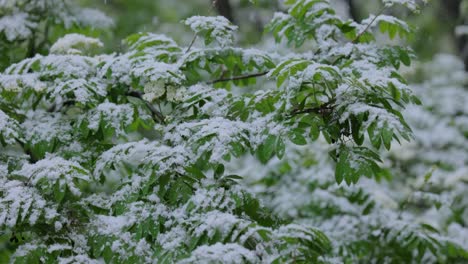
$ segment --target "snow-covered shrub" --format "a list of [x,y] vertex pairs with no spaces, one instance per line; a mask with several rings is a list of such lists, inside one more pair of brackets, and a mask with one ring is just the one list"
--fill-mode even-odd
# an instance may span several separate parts
[[[371,16],[361,23],[341,18],[326,0],[288,0],[288,13],[276,13],[268,28],[277,40],[301,47],[305,42],[311,49],[303,53],[290,47],[285,53],[280,43],[275,54],[234,45],[236,27],[221,17],[192,17],[184,21],[194,32],[194,41],[183,47],[167,36],[150,33],[134,34],[123,41],[127,48],[123,53],[96,54],[100,40],[74,34],[65,36],[52,45],[49,55],[36,55],[9,66],[0,74],[0,231],[10,239],[8,257],[12,263],[312,263],[358,262],[409,263],[464,260],[468,256],[463,238],[453,239],[446,235],[463,229],[463,225],[451,225],[449,230],[441,230],[420,221],[391,198],[390,188],[375,182],[389,176],[378,154],[390,149],[393,141],[411,140],[412,132],[401,113],[405,106],[419,101],[398,71],[400,64],[410,65],[412,52],[403,46],[378,44],[375,39],[374,25],[391,38],[408,36],[412,32],[405,22],[386,15]],[[414,10],[414,1],[385,1],[389,5],[401,2]],[[195,41],[204,38],[204,45]]]
[[49,48],[50,40],[63,32],[67,32],[75,30],[80,31],[102,29],[107,29],[113,26],[114,21],[98,10],[80,7],[76,1],[66,0],[2,0],[0,3],[0,53],[0,69],[4,69],[9,63],[18,61],[27,57],[31,57],[40,52],[44,52]]

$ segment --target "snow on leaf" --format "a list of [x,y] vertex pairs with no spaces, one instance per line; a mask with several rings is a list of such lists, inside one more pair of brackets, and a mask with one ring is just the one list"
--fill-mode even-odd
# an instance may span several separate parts
[[211,245],[207,245],[201,246],[195,249],[192,253],[190,257],[181,261],[180,263],[193,263],[197,262],[216,263],[220,263],[239,264],[247,262],[254,263],[259,261],[255,253],[254,252],[243,247],[241,245],[229,243],[223,244],[218,242],[218,243]]
[[219,117],[195,122],[190,122],[178,124],[173,127],[169,127],[165,135],[165,139],[176,144],[184,144],[185,138],[189,138],[187,143],[187,147],[191,147],[199,155],[209,152],[211,153],[210,161],[214,162],[218,162],[222,160],[225,155],[232,151],[232,147],[228,147],[233,141],[245,146],[248,141],[249,136],[247,132],[249,128],[246,123],[239,121],[233,121]]
[[192,155],[183,146],[171,147],[163,145],[157,142],[150,142],[147,140],[141,140],[143,141],[124,143],[116,146],[103,153],[96,163],[94,174],[98,177],[107,169],[120,163],[131,165],[136,167],[144,164],[149,168],[154,168],[158,173],[163,174],[172,171],[184,174],[185,172],[185,167],[190,165],[189,161],[193,160]]
[[115,26],[113,19],[106,15],[102,12],[98,10],[89,8],[79,8],[74,10],[73,14],[76,18],[76,22],[80,25],[84,27],[107,29],[111,28]]
[[21,139],[21,137],[19,123],[15,120],[9,117],[7,114],[0,110],[0,143],[3,145],[9,144],[13,144],[15,143],[17,139]]
[[229,20],[222,16],[211,17],[197,16],[192,16],[183,22],[192,29],[196,33],[204,37],[206,44],[210,44],[214,40],[223,47],[231,45],[234,41],[233,32],[237,30],[237,26],[236,26],[229,22]]
[[42,91],[46,90],[46,84],[39,79],[39,75],[35,73],[30,74],[0,74],[0,89],[4,91],[18,93],[28,89],[38,92],[42,92]]
[[81,54],[90,52],[93,50],[97,50],[103,47],[103,43],[98,39],[89,37],[79,34],[74,33],[72,34],[68,34],[61,38],[56,41],[50,48],[50,52],[54,54]]
[[0,19],[0,33],[3,33],[8,41],[24,40],[29,38],[32,34],[32,30],[36,28],[39,25],[31,19],[29,14],[23,12],[19,12],[11,15],[2,16]]
[[43,198],[37,189],[25,186],[24,182],[15,180],[9,181],[2,180],[0,188],[0,226],[12,228],[17,225],[24,223],[32,226],[36,224],[42,216],[48,221],[58,217],[57,209]]
[[41,142],[53,142],[53,140],[57,140],[60,142],[68,142],[71,138],[71,132],[72,128],[69,123],[65,116],[59,113],[52,114],[52,115],[42,110],[35,111],[28,111],[26,114],[26,120],[21,124],[21,128],[24,129],[24,136],[27,142],[31,144],[37,144]]
[[59,157],[48,157],[45,159],[41,160],[34,164],[26,164],[19,170],[12,173],[27,179],[27,182],[42,189],[45,192],[54,192],[53,195],[60,195],[57,192],[63,193],[69,191],[75,196],[81,196],[84,183],[91,181],[90,174],[88,171],[79,164],[75,162],[65,160]]
[[[420,5],[419,7],[418,1],[414,0],[382,0],[382,1],[387,7],[391,7],[394,5],[402,5],[415,12],[419,11]],[[429,0],[424,0],[422,1],[424,4],[428,3]]]
[[113,130],[117,136],[122,136],[126,134],[125,130],[133,123],[134,119],[134,108],[129,104],[119,105],[109,102],[105,102],[100,104],[94,109],[87,114],[89,115],[83,116],[79,126],[86,126],[89,130],[96,132],[101,129],[105,135],[108,130]]

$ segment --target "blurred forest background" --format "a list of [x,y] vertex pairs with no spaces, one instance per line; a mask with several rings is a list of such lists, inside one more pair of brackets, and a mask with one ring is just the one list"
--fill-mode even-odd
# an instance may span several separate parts
[[[254,9],[249,0],[134,0],[130,1],[124,0],[79,0],[80,5],[101,10],[113,19],[115,23],[111,30],[99,30],[96,24],[96,29],[71,27],[67,29],[55,27],[47,32],[48,36],[41,45],[36,44],[35,51],[45,54],[50,46],[57,39],[67,33],[73,32],[98,37],[104,41],[108,52],[120,50],[121,40],[133,33],[141,31],[167,34],[180,43],[189,43],[193,37],[188,28],[179,22],[184,19],[194,15],[214,15],[221,14],[240,27],[240,31],[237,39],[240,45],[255,45],[262,46],[267,45],[270,39],[262,37],[264,33],[264,26],[269,22],[275,11],[284,11],[285,7],[280,0],[257,0]],[[407,20],[416,28],[416,33],[409,43],[416,53],[421,61],[428,61],[436,53],[450,53],[458,55],[465,63],[468,68],[468,26],[463,26],[468,20],[468,1],[462,0],[432,0],[422,9],[420,14],[414,14],[405,8],[385,10],[386,14],[393,15],[389,12],[397,12],[399,17]],[[382,8],[381,1],[361,0],[331,0],[343,17],[348,17],[360,22],[370,14],[377,14]],[[0,47],[1,53],[0,60],[6,65],[0,65],[0,70],[10,63],[23,59],[19,54],[26,52],[10,51],[11,47]],[[27,50],[27,43],[17,47],[21,50]]]
[[[190,42],[191,36],[187,28],[180,23],[181,20],[194,15],[212,15],[221,14],[240,27],[239,42],[246,44],[254,44],[261,40],[265,25],[271,18],[275,10],[284,10],[280,0],[257,0],[257,7],[253,9],[249,0],[187,0],[104,0],[100,1],[80,0],[87,6],[93,6],[103,11],[114,19],[116,23],[113,32],[105,37],[110,49],[120,44],[120,40],[135,32],[140,31],[167,33],[178,41]],[[433,55],[439,53],[450,53],[459,55],[468,68],[468,39],[466,35],[468,31],[462,25],[468,21],[468,1],[460,0],[431,0],[419,14],[413,14],[405,8],[388,10],[385,12],[398,12],[398,16],[402,17],[402,12],[416,29],[416,34],[410,43],[420,60],[425,61],[430,60]],[[367,17],[369,13],[377,13],[382,9],[380,1],[362,0],[333,0],[341,14],[359,21]]]

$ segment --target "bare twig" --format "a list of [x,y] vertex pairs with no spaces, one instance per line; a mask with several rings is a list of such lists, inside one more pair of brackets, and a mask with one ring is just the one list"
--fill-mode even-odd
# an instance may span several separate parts
[[226,78],[222,78],[206,82],[208,84],[213,84],[221,82],[225,82],[238,80],[254,78],[263,76],[269,73],[269,71],[265,71],[265,72],[256,73],[244,75],[239,76],[235,76]]
[[306,108],[302,110],[296,110],[292,111],[290,115],[291,117],[297,115],[309,113],[314,113],[322,115],[326,115],[330,113],[334,109],[330,107],[315,107],[313,108]]

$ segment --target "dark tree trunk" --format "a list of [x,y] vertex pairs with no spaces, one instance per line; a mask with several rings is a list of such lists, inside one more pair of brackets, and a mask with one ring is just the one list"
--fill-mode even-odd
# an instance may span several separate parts
[[234,20],[232,8],[230,4],[229,0],[212,0],[213,4],[219,14],[225,17],[233,23],[234,23]]
[[457,48],[461,59],[463,60],[465,67],[465,71],[468,71],[468,39],[466,35],[458,36],[455,35],[455,27],[465,22],[461,16],[460,9],[461,0],[444,0],[446,1],[441,1],[442,3],[443,10],[445,14],[442,15],[446,16],[450,20],[452,33],[456,41]]
[[355,0],[346,0],[347,3],[349,8],[349,13],[351,17],[354,21],[360,21],[360,15],[357,6],[355,2]]
[[443,4],[443,8],[444,7],[447,13],[451,18],[458,19],[460,16],[460,6],[461,0],[445,0],[440,2],[444,3]]

